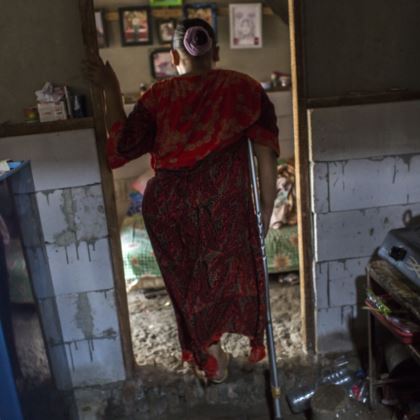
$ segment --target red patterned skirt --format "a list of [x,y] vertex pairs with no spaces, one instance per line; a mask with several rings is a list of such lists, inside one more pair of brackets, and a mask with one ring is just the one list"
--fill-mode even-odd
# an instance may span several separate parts
[[175,312],[180,342],[184,360],[194,362],[209,374],[217,368],[217,364],[207,352],[208,347],[219,340],[223,333],[238,333],[249,337],[251,348],[250,360],[256,362],[264,357],[264,333],[265,323],[264,280],[261,255],[258,243],[258,235],[251,194],[246,141],[241,141],[226,149],[212,154],[191,169],[181,170],[159,170],[147,185],[143,202],[143,214],[147,230]]

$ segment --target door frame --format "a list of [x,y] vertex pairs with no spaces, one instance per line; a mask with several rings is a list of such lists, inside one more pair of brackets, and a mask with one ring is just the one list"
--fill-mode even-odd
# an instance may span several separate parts
[[315,353],[316,347],[315,288],[313,270],[313,233],[311,199],[312,195],[310,177],[310,147],[308,125],[305,73],[304,39],[303,35],[304,21],[302,0],[289,0],[289,20],[291,59],[292,90],[293,106],[294,145],[296,178],[297,210],[299,249],[300,289],[301,306],[302,334],[305,350],[310,353]]
[[[310,167],[309,158],[309,145],[306,102],[304,83],[304,62],[302,29],[302,9],[301,0],[288,0],[291,56],[293,111],[297,203],[301,305],[302,333],[305,351],[313,353],[315,349],[315,337],[314,290],[312,268],[313,245],[312,236],[311,205],[311,192],[309,174]],[[107,134],[104,115],[104,99],[102,89],[90,84],[90,90],[97,148],[108,229],[110,239],[111,255],[115,287],[116,301],[125,369],[128,379],[134,375],[135,366],[125,281],[114,188],[113,175],[107,163],[105,149]],[[86,57],[96,56],[98,52],[93,0],[79,0],[79,8],[81,19],[81,28]]]
[[[104,97],[102,89],[90,84],[90,92],[98,158],[101,177],[102,188],[110,245],[110,250],[114,281],[116,301],[117,318],[119,323],[124,364],[127,378],[134,376],[135,365],[128,306],[120,237],[115,196],[113,174],[107,163],[105,148],[107,136],[104,113]],[[98,55],[98,50],[93,0],[79,0],[79,10],[81,18],[81,28],[86,57]]]

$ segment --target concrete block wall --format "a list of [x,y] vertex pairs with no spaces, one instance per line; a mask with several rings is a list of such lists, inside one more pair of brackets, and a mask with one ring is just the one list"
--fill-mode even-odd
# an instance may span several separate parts
[[402,227],[413,217],[420,215],[420,101],[314,109],[308,112],[311,152],[312,207],[314,251],[313,271],[316,300],[315,305],[317,348],[320,353],[352,350],[357,338],[362,339],[366,316],[361,306],[365,282],[365,268],[390,229]]
[[92,129],[54,133],[5,138],[0,138],[0,156],[31,161],[33,184],[17,190],[15,198],[21,213],[24,243],[39,310],[51,368],[59,389],[69,389],[82,386],[102,384],[125,379],[121,341],[115,297],[109,241],[94,134]]

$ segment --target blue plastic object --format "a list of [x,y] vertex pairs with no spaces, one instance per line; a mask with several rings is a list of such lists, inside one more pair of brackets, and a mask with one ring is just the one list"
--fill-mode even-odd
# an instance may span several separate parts
[[0,420],[23,420],[21,410],[11,366],[1,323],[0,324]]
[[23,162],[24,161],[8,161],[8,165],[11,170],[13,170],[19,167]]

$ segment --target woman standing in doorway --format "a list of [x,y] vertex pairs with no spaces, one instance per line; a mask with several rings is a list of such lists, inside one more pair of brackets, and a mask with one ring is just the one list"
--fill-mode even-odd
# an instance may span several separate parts
[[276,159],[278,155],[278,133],[274,108],[259,83],[244,74],[215,68],[219,53],[213,29],[204,20],[188,19],[177,25],[170,54],[180,76],[155,83],[139,100],[127,119],[124,113],[118,81],[110,65],[98,59],[87,63],[87,75],[90,80],[103,88],[106,102],[106,121],[109,132],[107,151],[110,165],[115,168],[146,153],[150,153],[156,174],[148,183],[143,202],[143,215],[150,239],[175,311],[183,360],[193,363],[212,382],[219,383],[226,379],[229,358],[220,345],[221,336],[228,332],[246,335],[250,340],[250,362],[257,362],[265,356],[264,340],[265,317],[264,282],[256,222],[253,210],[247,155],[247,138],[252,138],[258,163],[264,226],[267,231],[276,193]]

